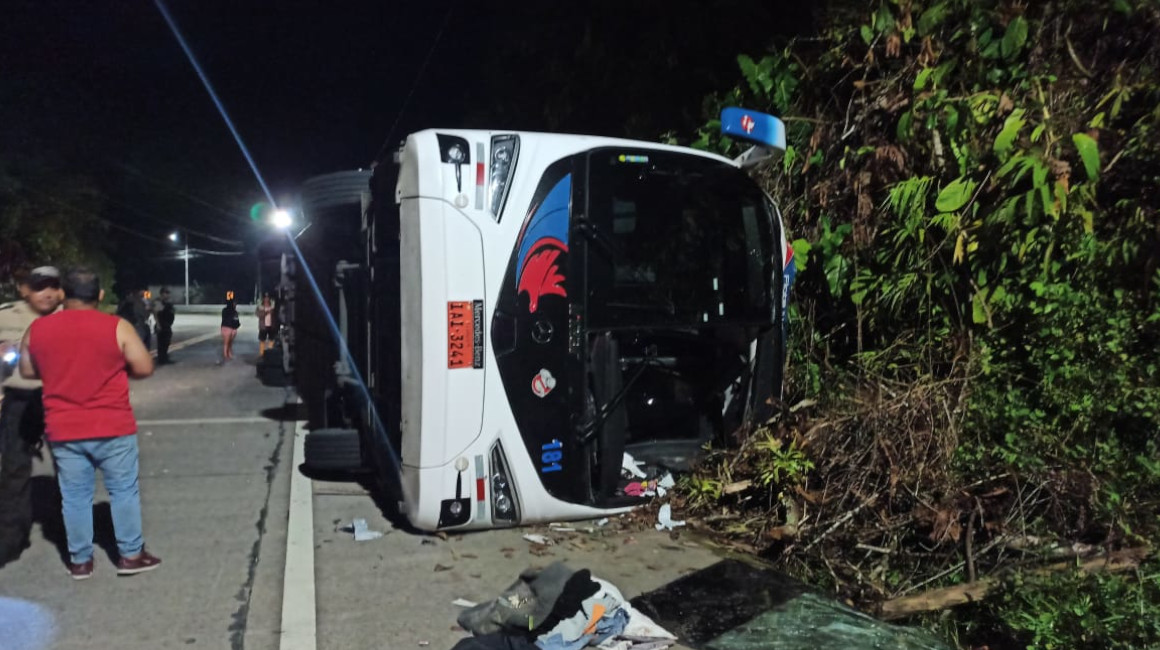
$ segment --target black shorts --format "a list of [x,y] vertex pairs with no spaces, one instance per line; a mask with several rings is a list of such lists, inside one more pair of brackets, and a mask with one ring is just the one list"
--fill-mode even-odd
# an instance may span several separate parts
[[258,335],[259,341],[276,341],[276,328],[272,327],[266,328],[259,328]]

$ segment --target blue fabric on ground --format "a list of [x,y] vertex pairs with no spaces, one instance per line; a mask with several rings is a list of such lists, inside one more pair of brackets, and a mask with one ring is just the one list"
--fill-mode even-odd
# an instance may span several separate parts
[[613,636],[623,632],[628,622],[629,614],[623,609],[618,609],[606,614],[597,622],[595,633],[582,636],[571,641],[565,640],[562,634],[553,634],[547,637],[540,637],[535,644],[542,650],[579,650],[589,645],[594,646]]

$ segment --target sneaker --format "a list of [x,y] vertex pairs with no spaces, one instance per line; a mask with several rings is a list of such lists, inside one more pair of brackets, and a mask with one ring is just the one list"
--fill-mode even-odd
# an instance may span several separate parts
[[84,580],[92,577],[94,570],[94,562],[92,558],[91,560],[81,563],[68,563],[67,568],[70,575],[74,580]]
[[117,562],[117,574],[121,576],[132,575],[152,570],[158,567],[161,563],[160,559],[143,550],[136,557],[130,558],[122,557]]

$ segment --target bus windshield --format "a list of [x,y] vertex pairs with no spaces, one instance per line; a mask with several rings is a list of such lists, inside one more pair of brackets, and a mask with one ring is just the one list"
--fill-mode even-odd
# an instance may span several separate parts
[[774,310],[771,276],[777,271],[769,205],[760,190],[742,171],[722,162],[685,154],[648,150],[599,149],[590,153],[586,217],[576,228],[587,240],[587,306],[589,331],[630,327],[695,327],[720,324],[768,323]]

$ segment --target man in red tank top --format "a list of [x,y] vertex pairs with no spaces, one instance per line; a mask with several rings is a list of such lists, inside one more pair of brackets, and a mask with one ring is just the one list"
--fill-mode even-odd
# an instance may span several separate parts
[[97,274],[84,268],[69,270],[61,284],[65,294],[64,311],[36,320],[23,339],[19,370],[26,379],[42,379],[46,434],[55,462],[70,555],[69,574],[76,580],[91,577],[93,570],[93,504],[96,470],[100,468],[109,495],[118,551],[117,575],[131,575],[156,568],[162,562],[144,549],[138,479],[138,454],[136,423],[129,401],[128,378],[146,378],[154,372],[152,358],[131,323],[97,309],[103,295]]

